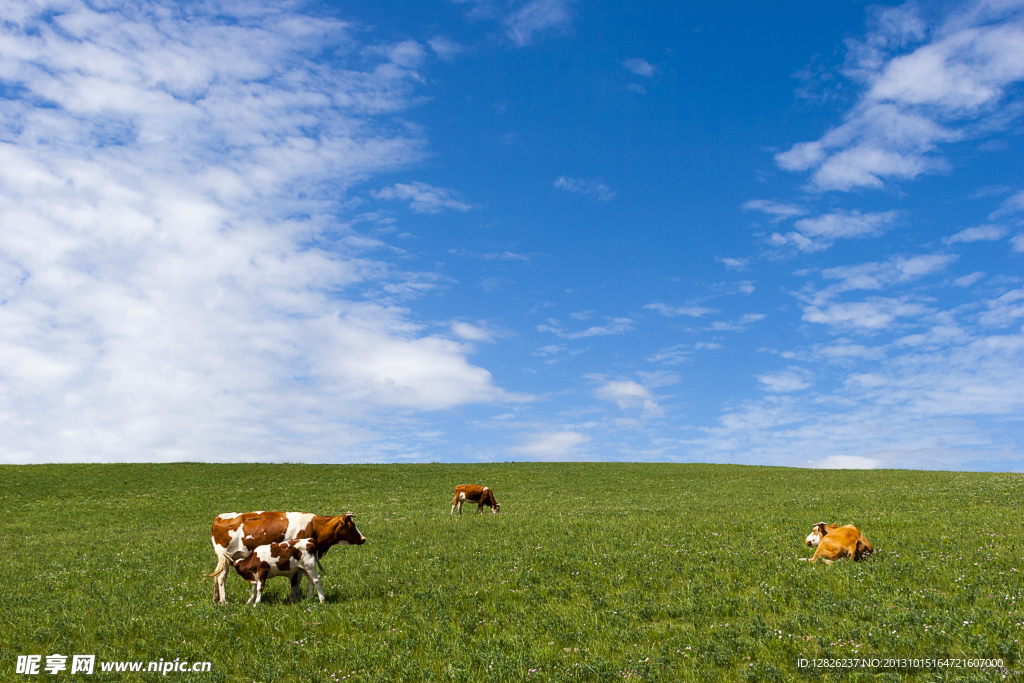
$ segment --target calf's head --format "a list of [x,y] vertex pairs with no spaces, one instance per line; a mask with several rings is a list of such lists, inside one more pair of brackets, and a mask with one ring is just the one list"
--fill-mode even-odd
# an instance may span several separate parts
[[260,566],[261,562],[260,558],[254,553],[238,561],[228,560],[232,565],[238,574],[247,580],[257,572]]

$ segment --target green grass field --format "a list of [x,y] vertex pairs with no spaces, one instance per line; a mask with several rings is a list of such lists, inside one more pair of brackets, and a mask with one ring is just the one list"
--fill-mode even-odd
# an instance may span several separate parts
[[[1020,679],[1024,613],[1020,475],[894,471],[848,472],[709,465],[637,464],[531,464],[330,466],[173,464],[0,467],[0,680],[383,681],[697,681],[872,680],[958,681]],[[288,580],[272,579],[261,606],[246,607],[249,586],[233,573],[228,578],[228,606],[212,605],[210,523],[218,513],[258,509],[300,510],[328,514],[353,511],[367,544],[333,549],[324,559],[327,603],[287,603]],[[211,672],[15,676],[19,654],[96,654],[97,660],[212,661]],[[864,562],[810,565],[803,537],[818,520],[857,524],[878,551]],[[1003,659],[1004,669],[922,668],[831,670],[797,666],[797,659],[852,657]],[[500,514],[449,516],[451,492],[458,483],[489,484],[503,507]]]

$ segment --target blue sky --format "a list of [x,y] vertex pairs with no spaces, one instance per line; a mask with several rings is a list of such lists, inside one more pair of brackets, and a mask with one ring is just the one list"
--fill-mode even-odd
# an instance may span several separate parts
[[637,7],[564,0],[410,3],[136,3],[118,6],[69,1],[5,3],[0,49],[0,462],[171,461],[175,460],[350,462],[569,460],[722,462],[810,467],[881,467],[1024,470],[1024,98],[1024,2],[788,5],[650,3]]

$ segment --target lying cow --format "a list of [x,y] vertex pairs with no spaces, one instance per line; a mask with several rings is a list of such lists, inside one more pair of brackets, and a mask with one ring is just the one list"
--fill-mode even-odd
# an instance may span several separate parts
[[453,514],[457,506],[460,516],[462,513],[462,506],[464,502],[478,502],[478,513],[482,512],[485,505],[490,506],[492,513],[496,513],[500,511],[500,504],[498,504],[491,489],[485,486],[473,485],[458,485],[455,489],[455,496],[451,503],[452,507],[451,514]]
[[[305,538],[313,540],[316,546],[315,554],[317,563],[333,545],[362,545],[366,540],[354,524],[352,513],[336,516],[325,516],[296,512],[269,512],[260,511],[245,513],[227,513],[219,515],[213,522],[211,539],[217,558],[216,570],[208,576],[215,578],[214,602],[226,603],[225,581],[230,566],[250,556],[257,547]],[[300,574],[294,573],[291,578],[291,601],[297,601],[300,597]]]
[[300,572],[306,575],[309,584],[308,597],[312,600],[314,585],[321,604],[325,599],[317,568],[317,545],[312,539],[306,538],[259,546],[246,558],[233,564],[237,573],[252,584],[252,593],[247,603],[259,604],[265,583],[270,578],[277,576],[297,577]]
[[812,527],[812,532],[805,539],[806,545],[818,548],[810,561],[814,563],[820,559],[827,564],[839,559],[846,557],[852,560],[860,560],[865,556],[874,552],[873,547],[865,536],[853,525],[841,526],[820,522]]

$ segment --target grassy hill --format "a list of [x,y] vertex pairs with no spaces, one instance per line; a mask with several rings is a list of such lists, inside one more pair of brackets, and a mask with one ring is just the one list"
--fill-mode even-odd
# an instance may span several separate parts
[[[171,464],[0,466],[0,680],[73,680],[69,674],[15,677],[17,655],[96,654],[98,661],[210,660],[210,673],[171,673],[162,680],[230,681],[477,681],[1005,680],[1020,676],[1024,617],[1021,517],[1024,481],[1020,475],[894,471],[823,471],[712,465],[634,464],[537,464],[332,466]],[[247,608],[248,585],[233,573],[228,578],[229,606],[212,605],[210,523],[216,514],[262,509],[298,510],[329,514],[353,511],[367,544],[333,549],[324,559],[327,603],[287,603],[288,580],[272,579],[261,606]],[[815,521],[856,523],[879,551],[865,562],[810,565],[803,539]],[[800,657],[1003,659],[1003,668],[902,667],[841,670],[796,666]],[[452,489],[459,483],[489,484],[503,507],[500,514],[449,516]],[[98,672],[81,680],[155,680],[156,673],[106,674]]]

